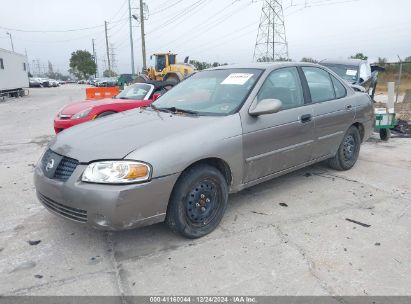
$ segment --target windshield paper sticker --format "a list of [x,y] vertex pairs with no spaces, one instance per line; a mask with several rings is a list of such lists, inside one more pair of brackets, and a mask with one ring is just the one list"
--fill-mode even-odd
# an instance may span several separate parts
[[238,85],[244,85],[253,75],[254,74],[244,73],[231,73],[228,77],[221,82],[221,84]]
[[346,75],[351,76],[356,76],[357,75],[357,71],[356,70],[352,70],[348,69],[346,72]]

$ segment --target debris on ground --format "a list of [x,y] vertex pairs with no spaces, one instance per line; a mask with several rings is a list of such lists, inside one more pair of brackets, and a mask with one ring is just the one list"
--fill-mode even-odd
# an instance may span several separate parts
[[289,206],[285,203],[279,203],[280,206],[284,207],[288,207]]
[[250,211],[253,213],[261,215],[269,215],[266,213],[254,211]]
[[374,246],[378,246],[382,245],[378,242],[374,244],[376,245]]
[[36,275],[34,275],[34,277],[39,279],[43,278],[43,276],[38,274]]
[[367,224],[354,220],[348,218],[344,219],[346,220],[353,223],[360,225],[364,227],[371,227],[371,225]]
[[29,245],[33,246],[37,245],[42,241],[40,240],[33,240],[35,241],[31,240],[29,240],[27,241]]

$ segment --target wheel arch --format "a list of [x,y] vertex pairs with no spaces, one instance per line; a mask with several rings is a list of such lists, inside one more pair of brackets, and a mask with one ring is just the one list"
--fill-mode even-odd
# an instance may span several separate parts
[[100,115],[106,112],[113,112],[113,114],[115,114],[119,112],[118,110],[106,109],[103,109],[96,111],[97,112],[93,115],[95,119],[96,118]]
[[351,125],[352,126],[353,126],[357,128],[360,134],[361,142],[363,141],[365,135],[365,131],[364,126],[363,124],[359,122],[356,122]]
[[220,172],[224,177],[227,182],[227,185],[230,186],[232,182],[232,174],[231,169],[227,162],[220,158],[216,157],[211,157],[207,158],[204,158],[196,161],[191,164],[185,168],[182,172],[182,173],[197,165],[204,164],[210,165],[220,171]]

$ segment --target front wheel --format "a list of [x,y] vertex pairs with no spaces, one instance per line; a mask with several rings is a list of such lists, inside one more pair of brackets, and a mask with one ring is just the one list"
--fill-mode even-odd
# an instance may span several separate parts
[[209,233],[215,229],[220,222],[224,214],[227,205],[228,197],[228,187],[227,182],[219,170],[211,166],[202,164],[194,166],[182,173],[171,195],[166,217],[166,222],[173,231],[187,238],[199,238]]
[[357,161],[360,149],[361,139],[360,134],[358,130],[355,126],[351,126],[345,134],[336,154],[333,158],[329,159],[329,165],[334,169],[342,171],[351,169]]

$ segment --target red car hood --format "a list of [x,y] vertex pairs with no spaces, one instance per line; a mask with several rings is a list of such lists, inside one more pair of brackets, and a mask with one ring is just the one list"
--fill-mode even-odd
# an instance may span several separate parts
[[85,101],[77,102],[70,104],[66,106],[61,110],[61,114],[68,115],[73,115],[79,112],[88,108],[97,106],[102,105],[112,104],[119,103],[133,103],[138,102],[143,100],[120,99],[101,99],[103,100]]

